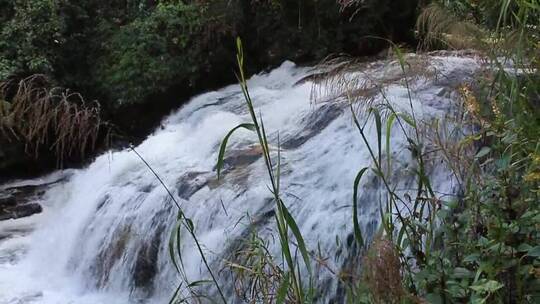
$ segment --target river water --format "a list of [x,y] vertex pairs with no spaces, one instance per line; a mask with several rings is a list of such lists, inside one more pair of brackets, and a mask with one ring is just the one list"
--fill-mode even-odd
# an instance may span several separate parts
[[[50,176],[24,183],[42,183],[64,177],[64,181],[50,185],[38,199],[44,208],[43,213],[28,218],[0,222],[0,303],[80,304],[117,303],[166,303],[181,280],[169,258],[168,241],[178,211],[164,188],[134,152],[127,149],[102,154],[87,168],[54,173]],[[159,128],[135,149],[152,167],[180,203],[182,209],[193,222],[198,239],[230,302],[238,302],[227,271],[219,271],[238,245],[254,231],[267,240],[271,251],[281,261],[273,211],[274,206],[264,165],[253,131],[239,130],[230,139],[223,178],[217,181],[215,168],[220,142],[229,130],[240,123],[250,121],[239,86],[233,85],[220,90],[199,95],[164,120]],[[353,124],[348,102],[335,94],[338,82],[323,82],[316,90],[319,100],[313,101],[313,78],[306,78],[315,70],[285,61],[278,69],[250,78],[249,84],[256,111],[262,115],[274,156],[278,145],[278,134],[281,148],[281,183],[284,200],[303,233],[308,249],[326,256],[329,267],[337,270],[344,269],[355,257],[356,250],[352,242],[352,199],[353,181],[359,169],[371,165],[370,155]],[[443,119],[456,111],[458,104],[455,91],[460,83],[471,81],[478,64],[475,58],[450,56],[427,56],[421,72],[410,71],[411,102],[417,118],[424,121]],[[382,61],[364,65],[346,75],[363,86],[358,95],[366,95],[353,106],[364,122],[367,104],[390,103],[399,111],[410,112],[409,96],[397,62]],[[386,197],[382,185],[369,173],[362,182],[359,197],[360,225],[366,238],[371,239],[379,227],[379,204]],[[392,180],[398,190],[404,193],[414,186],[414,164],[406,137],[396,125],[392,131]],[[183,233],[181,246],[185,274],[190,282],[210,278],[188,233]],[[445,198],[457,191],[455,180],[436,156],[429,165],[434,187]],[[339,289],[332,273],[314,265],[317,271],[318,303],[340,302]],[[373,121],[369,120],[365,128],[368,139],[375,146],[377,137]],[[199,288],[219,300],[210,284]]]

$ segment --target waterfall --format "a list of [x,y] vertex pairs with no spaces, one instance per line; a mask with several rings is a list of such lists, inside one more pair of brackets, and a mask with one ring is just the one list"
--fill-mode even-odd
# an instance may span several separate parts
[[[133,151],[127,150],[104,153],[86,168],[55,173],[44,181],[64,179],[48,186],[38,199],[44,210],[41,214],[22,219],[0,222],[0,232],[7,235],[0,238],[0,303],[167,303],[180,281],[169,257],[168,242],[178,211],[158,180]],[[215,168],[220,142],[232,127],[250,120],[239,86],[231,85],[220,90],[199,95],[164,120],[159,128],[135,149],[157,173],[179,202],[183,211],[193,222],[196,234],[208,260],[231,302],[236,302],[229,274],[220,270],[235,248],[254,229],[269,241],[270,250],[280,261],[279,246],[273,213],[274,205],[266,171],[254,133],[246,130],[236,132],[229,141],[223,177],[217,181]],[[273,152],[277,149],[279,136],[281,151],[281,183],[284,200],[299,226],[309,250],[322,252],[331,267],[338,270],[347,266],[355,250],[352,244],[352,198],[353,182],[358,170],[371,164],[369,153],[353,123],[348,101],[334,94],[336,83],[321,81],[318,95],[326,97],[313,100],[313,69],[286,62],[269,73],[253,76],[248,82],[257,113],[261,113]],[[444,119],[458,108],[457,86],[471,80],[479,64],[475,58],[449,55],[427,56],[421,73],[410,72],[411,101],[397,62],[381,61],[364,65],[346,75],[365,82],[363,94],[367,96],[355,104],[361,120],[365,119],[362,102],[383,103],[382,95],[375,83],[383,83],[384,96],[398,111],[409,112],[411,102],[418,120]],[[379,228],[379,203],[386,193],[372,173],[363,179],[359,193],[359,214],[362,231],[369,241]],[[413,161],[406,137],[396,126],[391,135],[393,180],[403,194],[414,186]],[[182,257],[189,281],[208,280],[209,276],[189,235],[182,235]],[[339,287],[331,272],[315,266],[318,275],[315,284],[320,291],[318,303],[339,302]],[[452,194],[457,192],[455,180],[438,159],[434,157],[429,168],[436,193]],[[370,121],[364,127],[369,141],[376,146],[377,137],[374,123]],[[205,288],[215,295],[210,283]],[[17,186],[11,183],[0,189]]]

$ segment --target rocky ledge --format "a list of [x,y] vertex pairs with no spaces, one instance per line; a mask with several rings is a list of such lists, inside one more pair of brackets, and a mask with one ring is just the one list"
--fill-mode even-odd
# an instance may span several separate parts
[[26,217],[42,212],[43,209],[40,203],[41,198],[47,189],[59,183],[65,182],[69,176],[69,172],[65,172],[60,174],[58,173],[51,175],[46,178],[17,183],[18,182],[0,185],[0,221],[15,219]]

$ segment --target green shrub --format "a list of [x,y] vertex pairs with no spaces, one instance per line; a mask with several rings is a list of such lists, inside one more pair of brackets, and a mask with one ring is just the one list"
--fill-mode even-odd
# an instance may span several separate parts
[[150,94],[163,92],[175,83],[181,82],[193,84],[198,78],[201,70],[207,62],[204,54],[199,46],[198,38],[201,34],[203,23],[201,8],[194,5],[179,3],[159,3],[153,10],[117,30],[111,37],[105,49],[106,56],[101,59],[97,73],[102,81],[102,86],[119,105],[131,102],[143,102]]
[[0,79],[4,79],[19,73],[29,74],[36,73],[53,73],[55,61],[58,59],[58,50],[65,41],[62,33],[64,29],[64,24],[58,13],[58,7],[57,2],[44,0],[28,1],[18,0],[11,4],[11,9],[6,5],[8,8],[2,15],[2,27],[0,33]]
[[[234,37],[240,36],[251,43],[246,51],[250,59],[250,72],[277,65],[286,59],[297,61],[317,61],[331,53],[372,54],[385,45],[379,40],[366,38],[372,36],[402,39],[410,32],[416,6],[416,0],[398,1],[363,1],[361,6],[342,9],[335,0],[307,0],[297,1],[279,0],[153,1],[133,0],[123,1],[83,0],[21,0],[11,1],[1,0],[3,9],[0,15],[0,81],[11,77],[22,78],[35,73],[45,74],[59,85],[77,90],[92,99],[97,98],[109,108],[115,108],[120,105],[150,101],[149,96],[162,93],[172,88],[183,90],[187,88],[204,89],[208,86],[201,76],[229,74],[233,69]],[[231,77],[209,82],[218,84]]]

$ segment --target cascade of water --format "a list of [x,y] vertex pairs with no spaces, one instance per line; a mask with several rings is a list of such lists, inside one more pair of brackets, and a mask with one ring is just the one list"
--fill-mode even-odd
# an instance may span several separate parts
[[[15,235],[0,241],[0,254],[16,251],[17,259],[0,260],[0,303],[161,303],[171,295],[179,281],[170,260],[167,247],[170,231],[176,217],[176,207],[160,184],[141,160],[132,152],[126,150],[108,153],[99,157],[87,168],[71,172],[69,181],[49,187],[41,200],[45,212],[27,219],[2,223],[0,229],[7,229],[8,225],[34,225],[33,233]],[[215,165],[220,142],[231,128],[249,119],[239,86],[234,85],[195,97],[186,105],[163,121],[162,126],[136,149],[160,176],[179,201],[186,216],[193,220],[195,231],[211,264],[232,300],[233,295],[229,276],[217,272],[242,238],[254,227],[263,236],[275,235],[274,206],[255,135],[247,131],[239,131],[230,139],[223,179],[216,180]],[[330,98],[326,101],[312,102],[312,80],[301,81],[311,70],[287,62],[268,74],[254,76],[249,83],[256,110],[262,114],[270,143],[276,146],[278,133],[281,142],[282,190],[286,204],[298,223],[310,250],[318,247],[336,269],[347,267],[352,250],[352,184],[357,171],[371,163],[368,152],[353,124],[347,102],[339,98]],[[454,57],[431,57],[425,71],[436,71],[436,75],[418,75],[413,81],[412,103],[418,117],[426,120],[444,117],[456,107],[456,98],[451,92],[466,77],[472,77],[477,66],[475,59]],[[385,96],[398,109],[409,112],[409,99],[396,64],[380,63],[370,64],[354,76],[366,79],[366,100],[383,101],[377,86],[369,87],[369,77],[385,83]],[[379,226],[379,204],[384,192],[376,178],[368,176],[362,184],[359,200],[360,225],[369,240]],[[410,169],[414,166],[405,136],[397,128],[391,137],[394,165],[393,179],[402,191],[412,187],[414,179]],[[183,237],[182,254],[187,276],[192,281],[209,278],[196,249],[186,233]],[[455,185],[449,171],[434,162],[431,172],[435,188],[442,193],[454,193]],[[321,269],[316,285],[320,286],[322,303],[336,297],[336,287],[330,274]],[[376,132],[370,121],[366,127],[369,141],[375,144]],[[270,249],[276,254],[280,251],[277,242],[270,241]]]

